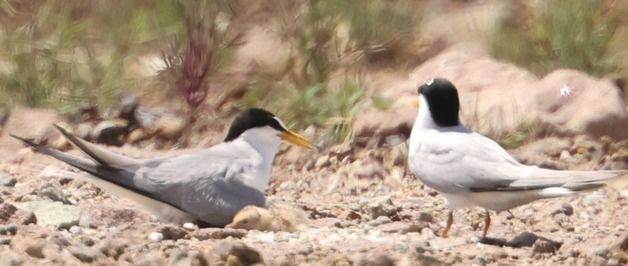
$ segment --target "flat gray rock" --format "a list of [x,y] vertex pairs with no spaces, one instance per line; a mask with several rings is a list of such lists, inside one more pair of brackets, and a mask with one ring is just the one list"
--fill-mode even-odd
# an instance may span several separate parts
[[60,202],[44,200],[40,201],[35,201],[15,203],[15,206],[21,209],[31,211],[36,215],[38,225],[45,226],[56,230],[68,228],[78,224],[80,216],[80,210],[78,207],[70,205],[65,205]]

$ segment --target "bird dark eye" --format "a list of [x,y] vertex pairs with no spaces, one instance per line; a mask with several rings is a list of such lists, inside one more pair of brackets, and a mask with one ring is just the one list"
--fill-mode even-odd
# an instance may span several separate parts
[[249,222],[249,220],[248,219],[244,219],[240,222],[243,224],[248,224]]

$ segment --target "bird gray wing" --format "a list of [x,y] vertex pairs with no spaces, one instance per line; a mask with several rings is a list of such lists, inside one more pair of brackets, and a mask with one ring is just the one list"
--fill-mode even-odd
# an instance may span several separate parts
[[560,171],[524,165],[518,162],[494,141],[477,133],[455,132],[440,132],[437,134],[429,133],[424,136],[426,141],[422,141],[420,147],[420,159],[416,159],[411,162],[412,167],[417,168],[425,175],[420,178],[428,185],[444,193],[466,191],[478,192],[495,191],[511,191],[534,190],[552,187],[561,187],[576,191],[591,189],[603,186],[605,182],[611,179],[626,176],[628,171]]
[[226,149],[221,144],[199,153],[187,154],[153,162],[148,162],[143,166],[139,168],[134,177],[134,186],[148,193],[158,200],[166,202],[191,214],[197,218],[211,225],[222,226],[230,222],[235,213],[247,205],[254,205],[263,206],[265,201],[264,193],[244,184],[240,179],[253,170],[256,162],[252,157],[246,157],[247,150]]
[[445,193],[494,190],[501,187],[506,187],[517,179],[516,174],[519,171],[525,170],[525,166],[519,163],[513,158],[498,144],[490,139],[478,134],[470,132],[454,132],[426,131],[417,136],[420,138],[420,144],[415,148],[414,155],[409,163],[412,170],[426,185]]
[[263,192],[244,184],[240,180],[233,178],[210,178],[199,180],[196,186],[190,187],[190,192],[184,195],[182,199],[182,209],[194,214],[200,220],[214,226],[224,226],[232,221],[237,212],[247,205],[253,205],[261,207],[265,206],[265,197]]

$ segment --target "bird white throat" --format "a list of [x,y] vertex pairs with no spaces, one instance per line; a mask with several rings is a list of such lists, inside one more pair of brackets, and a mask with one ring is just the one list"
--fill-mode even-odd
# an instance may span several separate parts
[[250,172],[253,174],[239,176],[242,182],[247,185],[256,189],[262,192],[266,191],[271,175],[272,163],[282,141],[276,130],[266,125],[265,127],[253,128],[246,131],[230,144],[247,146],[255,152],[253,156],[258,158],[251,158],[258,162],[257,163],[256,170]]

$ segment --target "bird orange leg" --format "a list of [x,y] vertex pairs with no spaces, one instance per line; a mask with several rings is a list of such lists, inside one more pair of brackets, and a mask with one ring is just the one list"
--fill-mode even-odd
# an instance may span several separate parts
[[482,238],[486,238],[487,233],[490,226],[491,222],[490,214],[488,210],[486,210],[485,213],[485,221],[483,231]]
[[446,226],[441,234],[441,237],[446,238],[447,238],[448,234],[449,231],[453,223],[453,211],[450,210],[448,213],[448,217]]

